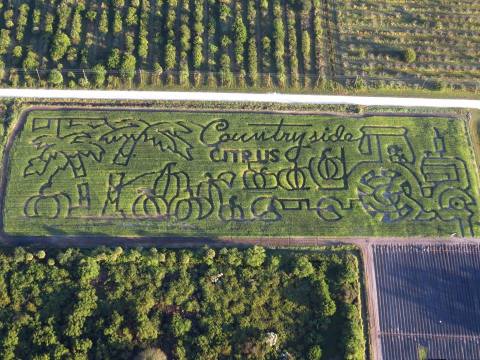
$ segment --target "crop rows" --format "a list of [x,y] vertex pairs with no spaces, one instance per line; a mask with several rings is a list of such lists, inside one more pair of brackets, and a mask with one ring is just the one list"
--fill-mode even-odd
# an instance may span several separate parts
[[183,88],[197,87],[307,89],[323,90],[341,86],[360,89],[368,87],[386,88],[397,87],[425,88],[440,90],[447,87],[478,90],[480,82],[480,67],[478,60],[480,53],[480,0],[447,1],[423,0],[419,1],[325,0],[83,0],[73,3],[69,0],[19,0],[0,3],[0,81],[8,85],[90,87],[116,88],[125,86],[152,87],[179,86]]
[[409,246],[399,245],[397,246],[374,246],[374,255],[378,300],[381,339],[384,358],[395,358],[394,354],[402,354],[403,359],[417,359],[417,351],[423,347],[427,349],[428,358],[443,358],[470,359],[472,354],[480,352],[480,323],[477,299],[480,295],[478,286],[480,270],[480,246],[474,245]]
[[3,83],[11,85],[34,85],[98,87],[118,87],[126,85],[144,85],[163,86],[168,85],[221,87],[276,86],[281,88],[319,85],[324,61],[322,49],[323,43],[321,19],[319,15],[321,0],[294,1],[280,0],[106,0],[81,0],[73,3],[69,0],[22,0],[3,2],[0,6],[0,78]]
[[422,88],[440,89],[450,86],[455,88],[476,89],[480,86],[480,66],[478,60],[480,53],[480,1],[475,0],[463,1],[409,0],[405,1],[345,0],[337,3],[339,41],[337,45],[338,51],[337,66],[343,70],[336,79],[357,87],[374,86],[380,87],[405,85]]

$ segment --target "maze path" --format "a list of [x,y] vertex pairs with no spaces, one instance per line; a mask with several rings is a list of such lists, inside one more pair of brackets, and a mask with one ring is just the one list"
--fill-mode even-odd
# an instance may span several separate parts
[[29,228],[29,234],[119,234],[133,236],[166,234],[185,235],[268,235],[273,236],[304,235],[344,236],[359,235],[370,236],[447,235],[474,236],[477,229],[478,178],[464,120],[445,117],[372,117],[361,119],[337,116],[194,113],[182,112],[68,111],[31,111],[10,153],[10,174],[16,178],[8,183],[5,203],[4,220],[6,232],[19,235]]

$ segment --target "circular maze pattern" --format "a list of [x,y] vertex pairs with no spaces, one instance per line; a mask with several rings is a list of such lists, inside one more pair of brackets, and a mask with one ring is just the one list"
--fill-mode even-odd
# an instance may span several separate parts
[[365,210],[372,216],[384,222],[390,223],[401,220],[408,216],[412,212],[413,208],[407,204],[411,194],[411,186],[402,174],[396,171],[382,169],[378,172],[373,169],[361,177],[360,183],[358,186],[358,196]]

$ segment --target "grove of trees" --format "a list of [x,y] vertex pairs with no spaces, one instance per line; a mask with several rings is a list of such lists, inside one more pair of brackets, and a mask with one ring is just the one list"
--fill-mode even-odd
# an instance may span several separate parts
[[[12,85],[12,76],[17,85],[40,86],[53,86],[49,78],[53,68],[62,73],[63,83],[54,86],[98,88],[161,86],[202,87],[273,87],[306,86],[313,88],[321,83],[316,79],[325,77],[319,65],[323,62],[323,43],[319,1],[313,0],[90,0],[19,0],[0,2],[0,62],[4,64],[5,72],[0,78],[0,84]],[[315,80],[300,82],[299,77]],[[100,66],[106,71],[99,76]]]
[[196,250],[130,249],[100,247],[93,250],[43,250],[24,248],[4,248],[0,253],[0,359],[279,359],[365,359],[365,346],[361,310],[358,261],[354,252],[344,248],[305,251],[267,250],[259,246],[242,250],[234,248],[205,248]]

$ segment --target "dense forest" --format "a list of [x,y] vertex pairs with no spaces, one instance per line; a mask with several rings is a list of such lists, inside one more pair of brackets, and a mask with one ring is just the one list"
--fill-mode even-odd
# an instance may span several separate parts
[[3,249],[0,253],[0,358],[5,359],[295,359],[365,359],[365,344],[361,313],[358,259],[351,250],[328,248],[316,251],[268,250],[258,246],[242,250],[205,248],[196,250],[133,249],[125,250],[119,247],[114,249],[100,248],[93,250],[68,249],[64,250]]
[[9,85],[89,87],[152,86],[178,85],[182,86],[233,87],[258,86],[263,87],[318,86],[324,79],[323,33],[320,14],[321,0],[118,0],[8,0],[0,3],[0,79]]

